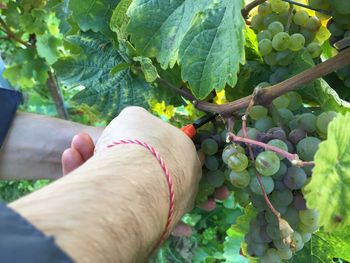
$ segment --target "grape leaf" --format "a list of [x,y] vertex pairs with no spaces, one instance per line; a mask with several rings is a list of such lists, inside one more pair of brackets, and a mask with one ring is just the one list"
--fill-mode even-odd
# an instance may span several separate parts
[[[340,98],[334,89],[331,88],[326,81],[320,78],[299,88],[298,92],[306,99],[315,102],[320,105],[322,109],[326,111],[331,110],[343,113],[350,111],[350,103],[341,99]],[[295,59],[293,63],[290,65],[291,71],[291,75],[294,75],[305,70],[314,66],[315,65],[309,53],[305,51],[300,53]]]
[[241,0],[237,1],[221,0],[217,1],[209,0],[180,0],[172,1],[168,0],[160,1],[134,0],[128,11],[130,22],[127,30],[131,35],[131,40],[140,54],[147,57],[156,57],[163,68],[172,67],[178,62],[182,65],[182,78],[188,82],[195,96],[199,98],[205,98],[214,88],[222,89],[227,83],[233,87],[237,78],[236,74],[240,63],[244,63],[244,35],[243,31],[245,24],[240,12],[243,3]]
[[151,59],[146,57],[136,56],[138,57],[134,57],[133,60],[140,63],[141,67],[141,69],[145,77],[145,80],[150,83],[155,81],[158,77],[157,69],[156,68],[153,64]]
[[227,263],[248,263],[249,261],[248,259],[241,255],[240,256],[240,251],[241,245],[243,241],[243,235],[230,228],[227,232],[227,235],[225,239],[224,246],[224,251],[223,256],[225,259]]
[[251,219],[256,216],[257,212],[255,208],[251,205],[249,205],[244,208],[244,213],[236,219],[236,224],[235,224],[231,226],[232,231],[235,231],[236,233],[245,234],[249,231],[249,224]]
[[117,4],[118,4],[119,0],[87,0],[83,1],[77,0],[69,0],[69,7],[72,12],[72,17],[78,24],[81,30],[86,31],[91,30],[95,32],[109,32],[109,23],[112,13]]
[[147,101],[152,99],[154,88],[147,83],[142,79],[133,75],[129,68],[118,71],[115,75],[110,72],[116,65],[131,62],[119,51],[114,48],[112,43],[105,37],[100,34],[94,33],[82,33],[84,34],[67,37],[67,40],[72,44],[79,45],[84,52],[75,57],[68,57],[61,59],[53,65],[62,84],[70,87],[82,85],[86,88],[73,97],[77,102],[95,106],[104,114],[111,118],[121,111],[125,107],[129,105],[135,105],[148,107]]
[[38,55],[43,58],[50,64],[52,64],[56,62],[60,56],[59,49],[61,45],[61,39],[58,38],[54,36],[47,32],[45,34],[37,36],[36,48],[37,48]]
[[318,263],[334,263],[333,258],[338,258],[349,261],[350,259],[350,239],[348,235],[345,239],[332,234],[319,231],[319,232],[313,234],[311,240],[307,243],[305,245],[303,249],[295,254],[292,259],[291,259],[286,262],[293,263],[311,263],[309,262]]
[[345,115],[340,114],[329,124],[328,131],[328,139],[319,144],[319,149],[315,156],[315,166],[313,170],[313,174],[310,182],[305,187],[305,196],[308,207],[317,209],[320,213],[319,224],[327,231],[333,231],[342,229],[346,226],[350,225],[350,141],[350,132],[348,126],[350,122],[350,112]]
[[118,34],[118,38],[122,39],[126,39],[127,37],[127,33],[126,29],[129,22],[129,18],[126,14],[127,11],[132,1],[133,0],[121,0],[117,6],[114,10],[109,24],[112,31],[116,32]]

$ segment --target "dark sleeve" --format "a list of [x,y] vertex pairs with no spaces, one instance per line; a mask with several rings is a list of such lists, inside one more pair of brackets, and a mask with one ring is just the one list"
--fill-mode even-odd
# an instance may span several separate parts
[[1,107],[0,114],[0,148],[4,141],[9,128],[10,128],[11,123],[16,113],[18,107],[21,101],[22,97],[21,93],[14,90],[6,89],[0,87],[0,109]]
[[0,262],[23,263],[74,263],[55,243],[53,238],[46,236],[13,210],[0,202]]

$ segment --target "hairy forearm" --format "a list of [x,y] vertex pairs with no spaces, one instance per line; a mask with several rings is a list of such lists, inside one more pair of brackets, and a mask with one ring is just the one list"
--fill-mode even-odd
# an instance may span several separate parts
[[64,150],[70,146],[73,136],[80,132],[86,131],[96,141],[103,130],[100,128],[91,127],[72,122],[35,114],[17,112],[16,116],[6,139],[0,151],[0,179],[55,179],[62,176],[61,159],[61,155]]
[[[93,157],[89,161],[69,175],[34,193],[11,204],[11,206],[46,234],[54,236],[59,246],[65,251],[77,262],[141,262],[146,260],[149,254],[159,239],[165,226],[169,205],[169,195],[166,180],[162,170],[157,161],[148,151],[137,145],[121,145],[102,152]],[[174,221],[178,221],[187,207],[188,200],[180,194],[185,191],[193,191],[182,186],[181,178],[189,178],[192,174],[185,174],[175,157],[165,149],[160,151],[174,176],[176,199],[176,211]]]

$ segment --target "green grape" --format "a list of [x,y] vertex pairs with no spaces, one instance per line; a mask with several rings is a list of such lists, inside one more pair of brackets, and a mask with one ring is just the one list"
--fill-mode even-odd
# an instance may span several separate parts
[[244,170],[240,172],[231,171],[230,176],[230,181],[232,184],[234,186],[238,188],[244,188],[248,186],[250,182],[250,176],[247,170]]
[[292,258],[293,254],[291,250],[290,249],[287,249],[283,250],[277,250],[277,254],[279,255],[281,259],[288,260]]
[[302,103],[302,98],[297,92],[293,91],[286,93],[290,99],[290,102],[288,106],[288,109],[292,111],[296,111],[297,110],[301,107],[302,107],[303,101]]
[[273,104],[277,109],[282,108],[287,108],[290,102],[290,99],[288,95],[286,94],[284,94],[276,98],[272,101]]
[[299,127],[298,120],[300,116],[299,114],[295,115],[294,115],[290,121],[288,125],[289,129],[292,130],[293,130]]
[[287,173],[285,176],[283,180],[284,183],[289,189],[294,190],[300,189],[305,183],[307,179],[307,177],[303,169],[296,167],[292,166],[294,167],[290,167],[287,169]]
[[208,182],[211,186],[216,187],[216,188],[222,186],[224,182],[225,176],[224,178],[224,174],[221,170],[218,170],[214,171],[208,171],[206,174],[206,178]]
[[279,225],[274,225],[268,224],[267,228],[267,232],[268,234],[273,240],[281,238],[281,235],[280,230],[278,226]]
[[270,176],[274,174],[279,170],[280,166],[280,162],[279,158],[276,153],[275,153],[271,151],[264,151],[259,154],[256,159],[256,168],[258,172],[262,175],[266,176]]
[[306,25],[306,29],[307,29],[312,32],[317,32],[321,26],[321,23],[317,16],[310,16],[308,20]]
[[298,51],[302,49],[304,47],[305,43],[305,39],[303,35],[299,33],[295,33],[290,36],[289,47],[290,50],[294,51]]
[[295,128],[297,129],[293,129],[289,134],[288,139],[291,143],[296,144],[301,140],[306,137],[306,132],[303,130],[299,128]]
[[305,161],[312,161],[317,150],[318,150],[318,146],[321,141],[317,138],[313,137],[307,137],[298,142],[296,149],[297,149],[297,153],[300,158]]
[[205,160],[205,166],[208,170],[213,171],[217,170],[219,166],[219,162],[217,158],[214,156],[207,156]]
[[261,257],[260,260],[261,263],[280,263],[281,261],[280,257],[277,251],[277,249],[273,248],[269,248],[266,252],[266,254]]
[[331,121],[337,116],[337,113],[333,111],[327,111],[329,112],[324,112],[317,116],[316,123],[317,130],[324,134],[327,134],[328,126]]
[[273,21],[275,22],[270,23],[267,28],[269,32],[270,32],[272,36],[275,36],[277,33],[282,32],[284,31],[284,27],[282,23],[278,21]]
[[252,107],[250,111],[249,115],[253,120],[257,120],[261,118],[266,117],[268,112],[268,109],[260,105],[256,105]]
[[298,231],[302,233],[312,233],[316,231],[319,227],[317,223],[311,224],[309,224],[307,225],[301,222],[299,222],[298,227]]
[[275,50],[280,51],[286,50],[289,46],[289,42],[290,38],[289,34],[285,32],[279,32],[273,37],[272,42],[272,46]]
[[263,25],[265,25],[263,26],[267,28],[270,24],[276,21],[282,22],[280,20],[280,19],[279,15],[275,13],[272,13],[270,14],[264,18]]
[[323,0],[308,0],[310,6],[314,8],[319,9],[326,10],[324,11],[330,10],[331,6],[330,5],[330,1],[328,0],[327,1]]
[[314,39],[316,34],[314,33],[316,32],[311,32],[305,28],[302,28],[299,33],[300,33],[304,36],[305,40],[306,45],[307,44],[311,43]]
[[296,231],[294,231],[291,236],[293,247],[292,249],[294,253],[295,252],[299,251],[304,247],[304,243],[300,234]]
[[349,27],[350,23],[350,16],[348,15],[344,15],[340,13],[335,10],[334,9],[332,13],[333,19],[334,21],[345,28],[346,29],[350,29]]
[[318,211],[317,211],[313,209],[307,209],[305,210],[300,210],[299,213],[299,217],[301,222],[306,225],[311,225],[318,224],[318,221],[319,215]]
[[262,39],[264,40],[259,41],[258,46],[259,52],[260,50],[261,55],[264,55],[262,56],[269,54],[272,50],[272,45],[271,40],[267,39]]
[[285,2],[281,0],[272,0],[270,2],[271,4],[271,8],[273,12],[280,13],[284,13],[288,12],[289,8],[289,3]]
[[287,211],[283,214],[283,218],[292,226],[296,226],[299,221],[299,215],[298,210],[291,206],[289,207],[288,207]]
[[278,238],[274,239],[273,242],[274,246],[280,251],[290,250],[289,249],[289,245],[285,244],[279,236]]
[[280,162],[280,167],[278,171],[274,174],[272,176],[273,179],[278,180],[276,179],[281,179],[287,171],[287,167],[285,163],[284,162]]
[[274,52],[270,52],[270,53],[264,56],[264,60],[267,65],[272,66],[276,65],[277,63],[277,56],[276,58],[277,54]]
[[309,133],[316,131],[316,117],[314,114],[310,113],[304,113],[299,117],[298,121],[299,127]]
[[278,112],[278,116],[279,114],[280,118],[279,122],[283,125],[285,125],[289,123],[293,118],[293,114],[290,110],[283,108],[281,108],[277,110]]
[[[255,140],[256,139],[259,132],[257,129],[249,127],[247,127],[247,132],[248,138]],[[241,137],[243,136],[243,131],[242,129],[236,134]]]
[[272,40],[270,39],[272,39],[272,35],[270,31],[266,30],[262,30],[264,31],[260,31],[257,35],[258,42],[259,42],[264,39]]
[[296,11],[296,12],[293,17],[293,22],[297,25],[302,26],[306,26],[307,23],[309,19],[309,15],[308,15],[307,11],[303,10],[300,10]]
[[259,15],[254,15],[256,16],[252,17],[251,22],[251,27],[256,31],[261,31],[263,26],[263,19],[264,19],[263,17]]
[[337,24],[338,23],[332,22],[334,23],[331,23],[329,27],[329,31],[330,31],[332,35],[338,37],[343,35],[344,33],[344,29]]
[[295,53],[294,53],[289,50],[283,50],[285,51],[277,52],[276,58],[278,65],[285,66],[287,66],[292,63],[295,57]]
[[239,153],[245,154],[245,151],[243,147],[237,144],[233,143],[225,147],[222,153],[222,158],[223,162],[227,164],[228,159],[232,154]]
[[258,14],[262,16],[262,17],[266,17],[268,15],[272,13],[271,4],[269,2],[265,2],[261,4],[260,4],[258,8]]
[[250,202],[250,197],[249,193],[243,190],[237,189],[234,192],[234,199],[239,205],[243,207],[247,206]]
[[311,240],[312,234],[310,233],[298,233],[301,235],[302,239],[303,242],[306,243]]
[[255,121],[254,127],[258,130],[262,132],[265,132],[274,126],[273,121],[271,117],[265,116],[267,117],[263,117]]
[[211,139],[212,138],[207,138],[202,142],[201,147],[202,150],[205,155],[214,155],[218,150],[218,145],[215,140]]
[[246,155],[238,152],[231,155],[228,159],[227,164],[230,169],[236,172],[240,172],[246,169],[248,165],[248,159]]
[[[273,139],[268,142],[268,146],[269,145],[276,147],[285,151],[288,151],[288,146],[282,141],[278,139]],[[285,158],[285,157],[279,154],[277,155],[281,161],[282,160]]]
[[320,56],[322,52],[321,46],[317,43],[315,42],[313,42],[307,45],[307,50],[311,56],[312,58],[316,58]]
[[[253,193],[251,196],[251,201],[252,205],[256,208],[257,211],[264,211],[267,207],[264,199],[262,195],[257,195]],[[250,187],[249,188],[250,190]]]
[[293,202],[293,193],[288,189],[284,189],[286,190],[278,191],[273,191],[271,195],[271,200],[274,200],[274,202],[279,204],[281,206],[287,206]]
[[[273,191],[274,187],[274,182],[272,178],[270,177],[268,177],[262,176],[261,179],[262,184],[265,190],[266,194],[270,194]],[[252,176],[251,179],[249,186],[252,192],[258,195],[263,195],[259,182],[257,176]]]
[[264,255],[266,250],[267,250],[268,246],[266,243],[257,243],[253,242],[248,244],[247,249],[248,253],[252,256],[260,256]]
[[[276,69],[274,73],[270,75],[270,83],[274,84],[280,82],[284,80],[288,77],[289,73],[289,72],[288,68],[284,67],[280,67]],[[277,55],[277,59],[278,61],[278,57],[281,52],[278,52]]]
[[349,15],[350,13],[350,1],[348,0],[333,0],[333,4],[335,7],[337,11],[338,12],[344,15]]

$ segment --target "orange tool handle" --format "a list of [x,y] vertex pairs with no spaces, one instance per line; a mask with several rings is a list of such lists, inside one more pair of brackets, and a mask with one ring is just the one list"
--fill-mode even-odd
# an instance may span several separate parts
[[196,129],[193,124],[188,124],[190,125],[187,125],[181,128],[181,129],[188,137],[192,139],[196,134]]

